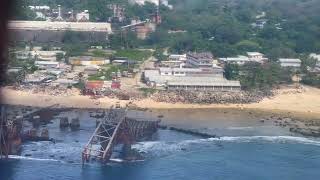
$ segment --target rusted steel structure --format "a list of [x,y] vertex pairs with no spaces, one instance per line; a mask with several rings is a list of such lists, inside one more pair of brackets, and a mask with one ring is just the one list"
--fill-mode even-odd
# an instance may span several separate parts
[[[25,135],[22,134],[23,128],[22,123],[24,119],[30,119],[35,115],[39,115],[39,120],[43,117],[48,114],[48,109],[49,109],[53,108],[59,104],[56,104],[51,106],[38,109],[31,110],[19,116],[13,114],[9,114],[5,105],[1,105],[1,110],[0,131],[0,156],[1,158],[6,157],[11,154],[18,154],[20,150],[23,139],[26,139]],[[45,132],[43,132],[43,135],[45,135]],[[34,118],[33,121],[35,120]]]
[[144,139],[152,136],[152,134],[156,132],[158,125],[159,121],[140,121],[126,117],[126,113],[127,109],[123,109],[117,108],[115,109],[111,108],[106,116],[104,120],[101,121],[95,130],[89,141],[85,147],[82,153],[82,157],[83,163],[88,162],[93,158],[99,160],[104,163],[107,163],[111,158],[114,146],[119,144],[123,144],[125,149],[130,150],[133,143]]
[[7,120],[5,110],[5,106],[2,105],[1,107],[1,111],[0,128],[0,159],[4,157],[8,157],[9,151],[8,142],[7,144],[8,139],[7,126]]

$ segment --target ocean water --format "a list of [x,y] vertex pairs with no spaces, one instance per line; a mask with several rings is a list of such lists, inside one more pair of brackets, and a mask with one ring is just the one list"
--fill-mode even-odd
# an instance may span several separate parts
[[[270,125],[247,126],[253,122],[235,124],[228,126],[216,126],[212,127],[214,131],[220,132],[221,137],[204,139],[168,130],[159,130],[152,141],[140,142],[132,146],[146,158],[142,161],[123,163],[112,163],[104,166],[96,162],[87,163],[82,167],[81,160],[81,152],[84,145],[93,131],[96,121],[88,121],[86,117],[81,120],[81,131],[60,130],[56,121],[49,125],[51,137],[57,139],[57,143],[47,142],[31,142],[23,145],[23,150],[20,156],[12,156],[7,160],[0,160],[0,180],[74,180],[98,180],[102,179],[115,180],[199,180],[223,179],[238,180],[256,179],[263,180],[280,179],[284,180],[319,179],[320,175],[320,139],[301,137]],[[32,156],[25,157],[26,153]]]

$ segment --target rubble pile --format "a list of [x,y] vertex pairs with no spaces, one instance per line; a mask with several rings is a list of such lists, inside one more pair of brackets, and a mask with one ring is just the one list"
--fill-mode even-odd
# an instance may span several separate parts
[[255,92],[249,92],[245,91],[237,92],[202,92],[180,91],[159,91],[151,96],[152,99],[158,102],[176,103],[207,104],[219,104],[236,103],[245,104],[257,102],[261,101],[264,97],[269,96],[273,95],[272,94],[271,92],[263,92],[259,91]]
[[126,90],[117,91],[109,89],[107,90],[105,90],[102,95],[111,98],[122,100],[140,100],[144,97],[143,96],[140,92],[136,91],[124,91]]
[[17,90],[28,92],[35,94],[45,94],[55,96],[70,96],[74,94],[74,91],[71,89],[64,87],[47,86],[45,85],[27,85],[29,86],[23,85],[25,86],[19,86],[14,88]]

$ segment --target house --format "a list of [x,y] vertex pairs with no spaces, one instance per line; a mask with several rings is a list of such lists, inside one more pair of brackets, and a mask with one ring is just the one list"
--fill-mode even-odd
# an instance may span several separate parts
[[34,65],[41,69],[57,68],[59,68],[59,64],[61,63],[54,61],[35,61]]
[[247,55],[250,61],[252,61],[262,63],[267,60],[269,59],[265,58],[264,54],[263,54],[259,52],[247,52]]
[[132,4],[144,5],[146,3],[144,2],[154,3],[155,5],[159,5],[157,4],[161,1],[157,0],[129,0],[129,3]]
[[60,54],[61,54],[63,58],[64,57],[66,53],[67,52],[59,50],[56,50],[52,51],[31,51],[32,56],[38,59],[48,61],[56,61],[57,59],[57,55]]
[[263,63],[268,60],[264,55],[264,54],[257,52],[247,52],[247,56],[240,55],[236,57],[219,58],[219,62],[220,61],[224,63],[231,63],[235,64],[242,65],[248,62],[257,62],[262,64]]
[[282,58],[281,58],[279,60],[280,66],[286,68],[286,67],[293,68],[300,68],[301,64],[301,60],[299,59]]
[[207,68],[208,67],[212,67],[213,65],[213,57],[212,53],[208,52],[204,52],[200,53],[187,53],[187,57],[186,64],[188,67],[200,68],[203,67]]
[[318,61],[320,61],[320,54],[311,53],[309,56],[309,57],[314,59]]
[[220,59],[218,60],[224,63],[228,63],[242,65],[248,62],[250,62],[250,59],[246,56],[240,56],[240,55],[236,57],[218,58]]
[[47,73],[39,71],[36,71],[32,74],[27,74],[24,80],[24,83],[31,84],[40,84],[44,82],[55,78],[53,75],[48,75]]
[[84,73],[88,75],[94,75],[98,73],[99,72],[99,68],[97,67],[91,66],[93,67],[87,67],[84,69]]
[[173,54],[169,55],[169,56],[168,60],[171,61],[175,61],[186,62],[187,58],[187,55],[185,54],[179,55],[181,54]]
[[76,21],[79,22],[88,22],[90,18],[88,17],[90,17],[89,12],[88,10],[83,10],[85,11],[76,14]]
[[84,89],[85,94],[94,94],[94,95],[99,93],[102,89],[104,85],[104,81],[87,81],[85,84],[85,91]]
[[316,63],[314,69],[311,71],[320,72],[320,54],[311,53],[309,56],[311,58],[316,60]]
[[33,58],[33,56],[30,51],[16,51],[15,54],[16,59],[21,60],[25,60]]
[[102,65],[109,64],[110,62],[110,60],[100,57],[84,56],[77,56],[73,57],[69,57],[69,63],[72,65],[80,65],[87,66]]

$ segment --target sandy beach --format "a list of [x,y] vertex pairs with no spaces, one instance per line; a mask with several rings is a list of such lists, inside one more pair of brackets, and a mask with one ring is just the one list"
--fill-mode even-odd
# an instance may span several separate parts
[[112,99],[107,97],[97,99],[93,99],[89,96],[83,96],[79,94],[75,94],[66,96],[55,96],[43,94],[33,94],[29,92],[13,90],[13,89],[7,87],[1,89],[4,104],[33,106],[44,107],[57,104],[61,107],[84,108],[107,108],[119,102],[123,106],[131,102],[140,108],[159,109],[197,109],[226,108],[230,109],[253,110],[266,111],[276,113],[278,112],[310,117],[315,118],[320,118],[320,89],[304,86],[303,86],[302,90],[298,91],[292,88],[281,88],[274,97],[265,99],[258,103],[246,104],[211,104],[207,105],[191,104],[184,104],[180,103],[172,104],[168,103],[156,102],[150,99],[145,99],[137,101],[120,101],[116,99]]

